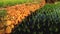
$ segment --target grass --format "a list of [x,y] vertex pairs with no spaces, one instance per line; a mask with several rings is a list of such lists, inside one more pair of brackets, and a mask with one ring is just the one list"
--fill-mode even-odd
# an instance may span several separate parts
[[[0,0],[0,7],[12,6],[13,5],[25,3],[31,2],[35,2],[35,0]],[[38,1],[39,1],[40,0],[38,0]],[[37,1],[36,0],[36,2],[37,2]]]

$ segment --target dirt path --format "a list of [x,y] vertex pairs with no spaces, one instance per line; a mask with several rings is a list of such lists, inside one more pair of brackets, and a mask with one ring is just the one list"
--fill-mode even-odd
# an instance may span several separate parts
[[[5,8],[5,11],[6,9],[8,14],[7,17],[6,27],[7,25],[5,32],[6,33],[11,33],[12,29],[17,25],[20,24],[20,22],[24,19],[26,19],[24,18],[31,14],[31,12],[35,12],[35,10],[36,10],[43,7],[45,5],[45,1],[43,0],[42,1],[42,2],[38,4],[30,3],[26,4],[22,4],[9,7]],[[3,7],[3,9],[4,9],[4,8]],[[19,23],[18,22],[19,20]]]

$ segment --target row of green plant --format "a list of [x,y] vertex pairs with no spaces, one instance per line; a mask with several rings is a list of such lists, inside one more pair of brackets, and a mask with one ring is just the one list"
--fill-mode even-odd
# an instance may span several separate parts
[[38,2],[37,1],[40,1],[38,0],[36,1],[37,0],[35,0],[0,0],[0,7],[12,6],[13,5],[25,3],[32,2],[36,2],[34,1]]

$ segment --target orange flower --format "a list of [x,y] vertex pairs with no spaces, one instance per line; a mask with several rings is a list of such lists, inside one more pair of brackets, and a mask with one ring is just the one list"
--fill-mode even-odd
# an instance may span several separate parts
[[[7,10],[8,16],[10,16],[10,17],[7,17],[7,23],[6,24],[7,25],[7,28],[6,28],[6,33],[11,33],[13,27],[14,28],[15,26],[14,25],[17,25],[22,22],[23,19],[25,19],[25,17],[26,17],[31,14],[31,12],[35,12],[35,10],[39,9],[40,8],[43,7],[45,5],[45,0],[42,0],[42,2],[38,4],[36,3],[35,5],[34,3],[29,3],[27,5],[25,4],[16,5],[16,6],[8,7],[6,9]],[[12,20],[11,18],[13,18]],[[10,22],[9,19],[10,19]],[[19,23],[18,23],[19,20]],[[12,17],[12,16],[14,16]],[[14,17],[14,18],[13,18]]]

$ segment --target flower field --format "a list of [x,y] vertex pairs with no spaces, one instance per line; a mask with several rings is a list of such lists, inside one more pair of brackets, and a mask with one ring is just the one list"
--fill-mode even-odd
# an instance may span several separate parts
[[18,33],[25,34],[32,34],[30,33],[34,34],[38,33],[39,34],[43,34],[43,33],[47,34],[48,31],[48,34],[51,33],[59,33],[60,28],[59,27],[58,25],[60,24],[60,2],[56,1],[56,2],[53,0],[54,1],[48,0],[50,1],[53,3],[47,2],[49,3],[46,2],[47,0],[0,0],[0,34],[20,34]]

